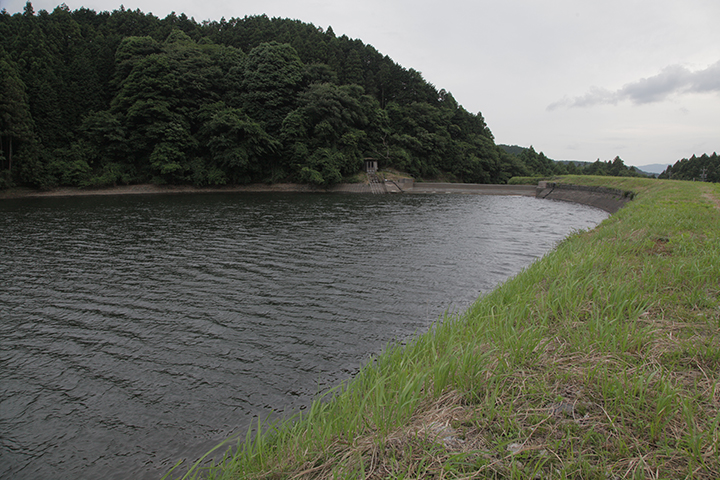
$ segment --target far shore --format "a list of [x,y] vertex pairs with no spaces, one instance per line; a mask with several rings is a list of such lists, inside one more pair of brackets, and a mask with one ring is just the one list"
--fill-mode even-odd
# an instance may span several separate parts
[[54,189],[42,190],[21,187],[0,191],[0,199],[82,196],[160,194],[247,193],[271,192],[276,193],[363,193],[367,194],[378,193],[457,193],[491,195],[512,195],[535,196],[535,186],[521,185],[442,183],[403,181],[387,181],[379,187],[374,188],[368,182],[346,183],[337,184],[327,187],[319,187],[307,184],[292,183],[231,185],[200,187],[188,185],[162,185],[146,184],[115,186],[100,188],[59,187]]
[[404,182],[389,181],[379,188],[363,182],[338,184],[325,188],[304,184],[292,183],[233,185],[202,187],[186,185],[158,185],[150,184],[128,185],[97,188],[62,187],[48,190],[39,190],[23,187],[0,191],[0,200],[29,198],[91,196],[179,194],[246,193],[361,193],[454,194],[521,196],[527,196],[578,203],[602,209],[612,214],[616,212],[633,198],[621,190],[542,182],[540,186],[529,185],[467,184],[462,183]]
[[158,185],[150,184],[126,185],[96,188],[61,187],[47,190],[38,190],[25,187],[13,188],[8,190],[0,191],[0,199],[34,198],[43,197],[89,196],[112,195],[172,194],[215,193],[260,192],[322,192],[331,191],[304,184],[285,183],[277,184],[259,184],[201,187],[185,185]]

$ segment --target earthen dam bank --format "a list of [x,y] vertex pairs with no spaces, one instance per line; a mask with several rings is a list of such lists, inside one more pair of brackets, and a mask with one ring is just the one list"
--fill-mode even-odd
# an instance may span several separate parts
[[340,184],[323,189],[304,184],[260,184],[225,186],[200,188],[191,186],[128,185],[99,189],[60,188],[48,191],[29,190],[0,192],[0,199],[9,198],[78,196],[113,195],[132,195],[202,193],[261,192],[288,192],[311,193],[315,192],[338,193],[395,194],[399,193],[414,194],[464,194],[487,195],[532,196],[539,198],[572,202],[599,208],[611,214],[616,212],[634,197],[631,193],[616,189],[564,184],[546,181],[540,181],[537,186],[527,185],[447,183],[416,182],[412,179],[407,178],[398,180],[363,183]]
[[616,212],[629,201],[632,200],[632,194],[621,190],[602,187],[595,187],[563,184],[546,181],[540,181],[537,186],[531,185],[468,184],[462,183],[443,183],[415,182],[411,179],[404,179],[400,181],[387,181],[379,188],[370,184],[345,184],[336,186],[330,190],[335,192],[372,193],[442,194],[512,195],[525,196],[534,196],[538,198],[573,202],[602,209],[612,214]]

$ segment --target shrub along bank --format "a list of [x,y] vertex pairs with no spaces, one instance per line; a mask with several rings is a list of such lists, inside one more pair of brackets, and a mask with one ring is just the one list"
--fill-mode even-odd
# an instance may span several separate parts
[[553,251],[475,303],[466,313],[442,319],[432,330],[403,345],[391,345],[325,401],[319,400],[293,421],[264,427],[260,434],[252,433],[214,469],[196,467],[187,476],[221,478],[720,478],[720,184],[659,181],[631,178],[563,177],[562,182],[634,191],[635,199],[596,228],[571,235]]

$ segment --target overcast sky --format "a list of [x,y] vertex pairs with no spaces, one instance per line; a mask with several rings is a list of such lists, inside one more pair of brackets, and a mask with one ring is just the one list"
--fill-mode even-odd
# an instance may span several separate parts
[[[123,6],[163,18],[172,11],[201,21],[256,15],[297,19],[324,28],[331,26],[336,34],[360,39],[403,66],[420,71],[427,81],[452,93],[456,100],[472,113],[482,112],[498,143],[531,146],[556,160],[610,160],[619,155],[628,165],[669,164],[695,154],[720,152],[720,0],[419,0],[242,0],[65,0],[71,11],[83,6],[98,11],[111,11]],[[26,0],[0,0],[0,6],[12,14],[22,11]],[[59,1],[33,0],[34,11],[55,9]]]

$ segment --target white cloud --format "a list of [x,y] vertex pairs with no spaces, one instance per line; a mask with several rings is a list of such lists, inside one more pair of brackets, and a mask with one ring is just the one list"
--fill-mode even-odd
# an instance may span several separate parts
[[608,104],[616,105],[620,101],[628,100],[636,104],[644,104],[662,101],[671,96],[689,93],[720,93],[720,61],[701,70],[692,71],[681,65],[672,65],[665,68],[657,75],[626,84],[620,89],[613,91],[598,87],[591,87],[586,94],[570,98],[566,97],[549,105],[547,109],[551,111],[561,107],[589,107],[597,105]]

